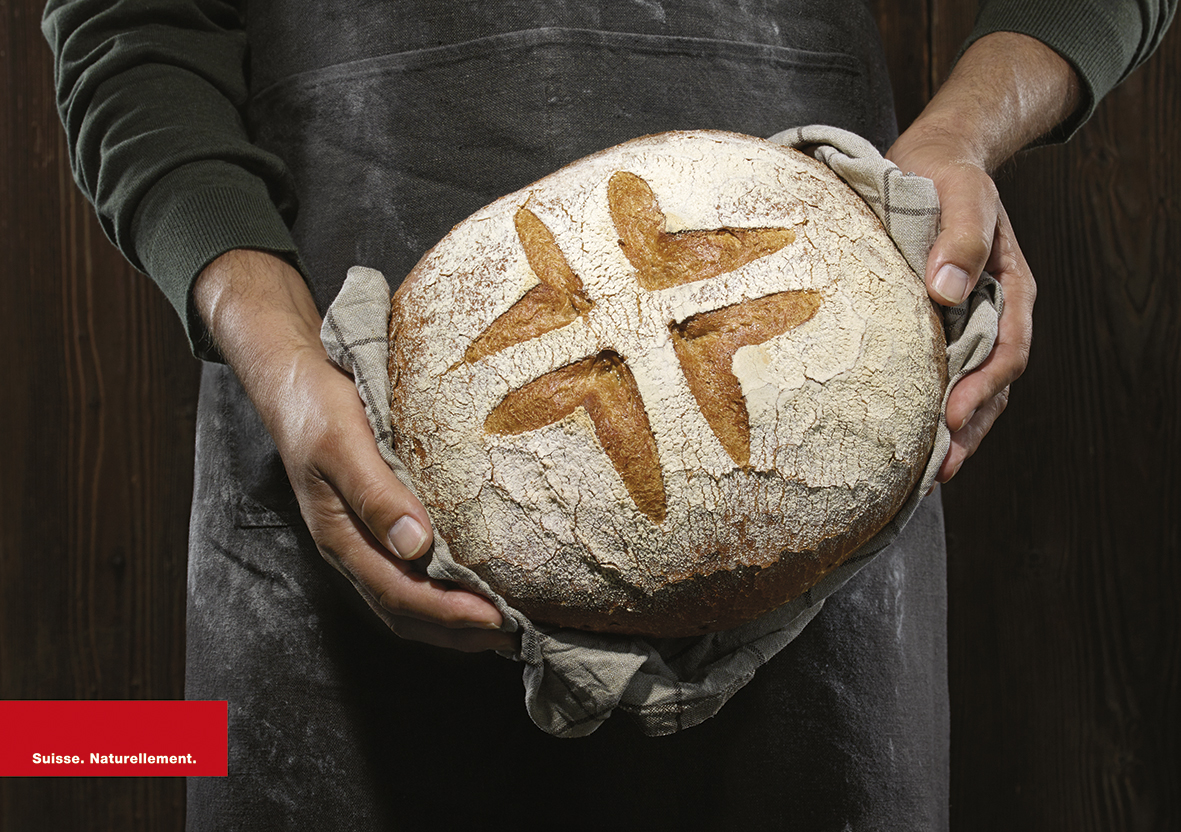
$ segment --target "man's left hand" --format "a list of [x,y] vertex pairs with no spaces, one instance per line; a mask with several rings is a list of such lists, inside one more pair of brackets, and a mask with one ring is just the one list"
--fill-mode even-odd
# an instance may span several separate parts
[[977,448],[1007,404],[1011,385],[1023,372],[1029,359],[1036,285],[990,175],[979,164],[966,160],[950,138],[927,138],[919,131],[904,133],[886,155],[903,170],[933,179],[941,204],[941,229],[929,256],[924,280],[931,298],[942,305],[955,306],[966,298],[984,270],[1000,282],[1005,299],[995,347],[982,365],[959,381],[947,402],[947,423],[952,433],[952,445],[936,477],[938,483],[950,480]]

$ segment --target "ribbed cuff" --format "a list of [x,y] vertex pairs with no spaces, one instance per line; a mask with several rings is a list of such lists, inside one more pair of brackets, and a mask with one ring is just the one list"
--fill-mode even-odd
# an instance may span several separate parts
[[222,162],[201,162],[180,167],[158,181],[141,204],[134,221],[134,236],[141,267],[162,289],[184,322],[194,356],[205,360],[222,361],[192,301],[193,284],[201,271],[218,256],[234,249],[255,249],[281,255],[304,274],[291,234],[262,181],[241,168]]
[[1080,103],[1076,112],[1042,141],[1066,141],[1092,115],[1097,104],[1125,75],[1135,54],[1142,25],[1134,6],[1095,0],[1074,0],[1068,3],[1031,0],[993,0],[983,7],[964,49],[983,36],[1000,31],[1014,32],[1035,38],[1051,48],[1071,64],[1078,74],[1080,83]]

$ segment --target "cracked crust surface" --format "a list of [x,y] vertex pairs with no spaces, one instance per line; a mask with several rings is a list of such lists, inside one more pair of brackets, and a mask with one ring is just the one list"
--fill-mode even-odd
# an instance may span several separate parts
[[888,522],[913,488],[930,454],[946,379],[942,331],[922,285],[866,205],[822,164],[797,152],[750,137],[707,131],[646,137],[588,157],[472,215],[423,258],[392,300],[390,359],[394,445],[453,555],[534,620],[599,630],[660,636],[689,635],[735,626],[799,595]]

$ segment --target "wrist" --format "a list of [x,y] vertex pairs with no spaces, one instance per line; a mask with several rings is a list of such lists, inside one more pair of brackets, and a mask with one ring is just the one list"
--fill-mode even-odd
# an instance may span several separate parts
[[240,249],[230,251],[215,259],[198,277],[193,290],[194,305],[217,346],[232,365],[260,347],[283,348],[318,345],[321,319],[310,293],[299,272],[283,259],[267,252]]
[[194,304],[221,355],[234,371],[267,422],[267,405],[288,396],[309,369],[324,365],[329,360],[320,339],[321,318],[302,276],[285,260],[269,253],[250,250],[233,250],[217,258],[198,276],[193,293]]

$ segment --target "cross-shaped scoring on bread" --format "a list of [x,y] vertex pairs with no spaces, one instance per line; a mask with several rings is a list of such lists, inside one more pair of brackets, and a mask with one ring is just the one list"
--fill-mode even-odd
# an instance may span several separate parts
[[929,457],[945,379],[942,332],[922,285],[867,206],[823,165],[792,150],[734,134],[702,131],[641,138],[586,158],[488,206],[461,223],[421,260],[393,298],[390,323],[391,417],[395,446],[451,555],[533,620],[608,631],[684,635],[735,626],[800,594],[854,551],[898,510]]
[[[625,358],[612,348],[549,372],[510,392],[491,412],[484,423],[488,433],[515,434],[554,423],[581,407],[587,411],[599,440],[639,510],[658,524],[666,517],[666,501],[659,456],[639,390]],[[758,344],[808,320],[820,305],[820,293],[810,289],[771,294],[666,323],[682,370],[704,417],[733,460],[742,467],[750,465],[750,421],[739,382],[730,366],[739,347]],[[792,242],[796,235],[787,228],[726,228],[668,233],[665,217],[652,190],[641,176],[620,170],[610,178],[607,193],[610,214],[626,257],[635,268],[635,279],[646,292],[717,277],[773,253]],[[528,262],[540,282],[482,332],[464,354],[469,363],[582,318],[594,327],[595,302],[566,260],[547,226],[525,206],[516,211],[515,228]]]

